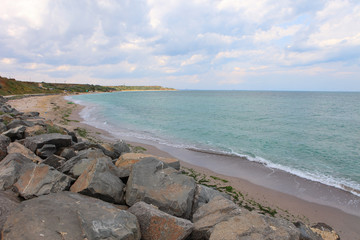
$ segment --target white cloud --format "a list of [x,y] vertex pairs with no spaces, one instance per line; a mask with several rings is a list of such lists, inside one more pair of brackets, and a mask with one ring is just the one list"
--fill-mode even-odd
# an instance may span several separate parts
[[183,66],[195,64],[204,60],[205,58],[206,57],[200,54],[196,54],[194,55],[193,55],[189,58],[181,63],[181,66]]
[[302,25],[293,25],[286,28],[281,27],[277,26],[272,26],[271,29],[270,29],[266,31],[260,30],[256,31],[254,37],[254,41],[259,42],[268,42],[274,40],[280,39],[284,37],[296,35],[295,34],[301,29]]
[[14,58],[2,58],[0,62],[4,64],[6,64],[10,65],[16,63],[16,59]]

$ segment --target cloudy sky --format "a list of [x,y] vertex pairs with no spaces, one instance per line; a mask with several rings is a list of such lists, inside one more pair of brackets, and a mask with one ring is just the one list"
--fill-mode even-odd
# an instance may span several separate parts
[[189,0],[32,0],[0,0],[0,75],[26,81],[34,81],[86,83],[105,85],[160,85],[182,89],[296,90],[321,90],[360,91],[360,2],[355,0]]

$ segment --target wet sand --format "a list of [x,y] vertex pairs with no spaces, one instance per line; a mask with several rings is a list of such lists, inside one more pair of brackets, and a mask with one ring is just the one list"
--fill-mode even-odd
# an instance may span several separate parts
[[[321,221],[331,226],[338,232],[342,239],[360,239],[360,198],[348,192],[298,177],[282,171],[269,169],[260,164],[231,156],[226,156],[204,153],[183,149],[177,149],[136,139],[124,139],[132,145],[147,148],[146,153],[161,156],[171,156],[180,159],[182,167],[191,168],[202,174],[218,177],[230,181],[225,185],[230,185],[251,199],[263,205],[276,209],[280,215],[294,221],[299,220],[311,225]],[[9,101],[9,103],[20,111],[40,111],[40,116],[48,119],[71,130],[79,127],[87,129],[90,136],[100,141],[114,142],[117,138],[103,130],[83,123],[79,113],[85,107],[75,104],[71,104],[60,95],[33,97]],[[67,109],[72,110],[71,115],[66,119],[73,120],[64,124],[63,117]]]

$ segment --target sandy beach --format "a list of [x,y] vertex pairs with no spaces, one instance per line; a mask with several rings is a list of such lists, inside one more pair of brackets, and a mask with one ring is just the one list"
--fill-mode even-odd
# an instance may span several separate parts
[[[180,159],[183,167],[193,169],[197,172],[209,176],[213,176],[229,181],[224,185],[230,185],[234,188],[240,191],[248,198],[277,210],[278,214],[292,221],[301,221],[310,225],[320,222],[324,222],[334,228],[341,237],[341,239],[360,239],[360,212],[354,212],[354,215],[344,211],[339,207],[332,207],[322,203],[327,202],[326,198],[344,196],[349,197],[344,201],[349,201],[357,198],[340,190],[335,190],[321,186],[310,189],[315,184],[299,179],[294,178],[290,181],[302,181],[303,186],[309,186],[303,191],[310,191],[314,197],[308,201],[296,196],[296,191],[292,194],[287,194],[281,191],[277,191],[276,188],[281,188],[281,182],[275,187],[265,186],[256,182],[256,176],[243,177],[251,171],[246,169],[249,163],[244,163],[244,174],[231,173],[226,169],[215,172],[186,160],[187,158],[186,151],[177,152],[170,149],[164,148],[143,143],[126,141],[134,146],[141,146],[146,149],[145,153],[167,157],[171,156]],[[32,97],[8,101],[10,105],[23,112],[36,111],[40,113],[40,116],[50,120],[59,125],[71,130],[78,128],[82,128],[86,129],[90,137],[100,141],[111,142],[116,140],[111,134],[103,130],[82,123],[83,120],[79,113],[84,107],[65,100],[63,95],[51,95]],[[201,155],[202,158],[207,157],[209,163],[217,158],[226,158],[226,156],[216,156],[211,154],[201,153],[195,153],[190,151],[191,156]],[[283,176],[281,172],[274,174],[281,180],[288,178],[288,174]],[[292,189],[287,189],[286,192],[292,192]],[[359,210],[354,206],[354,211]],[[269,169],[263,169],[265,173]],[[320,188],[323,192],[319,191]]]

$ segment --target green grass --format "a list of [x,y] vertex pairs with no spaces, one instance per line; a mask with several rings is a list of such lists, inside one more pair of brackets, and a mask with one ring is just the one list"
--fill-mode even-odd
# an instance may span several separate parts
[[87,138],[88,134],[87,130],[83,128],[78,128],[80,127],[76,128],[75,130],[78,134],[80,136],[84,138]]

